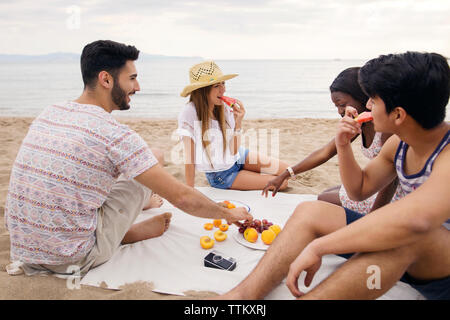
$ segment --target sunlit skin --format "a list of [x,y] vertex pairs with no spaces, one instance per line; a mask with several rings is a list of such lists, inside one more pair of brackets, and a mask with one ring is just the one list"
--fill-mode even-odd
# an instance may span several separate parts
[[[93,87],[86,87],[82,94],[75,102],[82,104],[88,104],[97,105],[103,108],[105,111],[110,113],[114,110],[125,110],[130,108],[129,104],[131,100],[130,97],[140,90],[140,86],[137,79],[138,75],[134,61],[128,60],[124,66],[119,71],[115,80],[113,75],[106,71],[99,72],[96,85]],[[114,97],[113,99],[113,92],[115,92]],[[117,81],[116,86],[115,81]]]

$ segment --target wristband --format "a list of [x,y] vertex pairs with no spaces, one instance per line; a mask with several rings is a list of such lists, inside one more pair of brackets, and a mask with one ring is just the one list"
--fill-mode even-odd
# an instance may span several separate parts
[[235,129],[233,135],[235,136],[243,134],[242,133],[242,129],[241,128],[239,129]]
[[296,176],[292,168],[290,167],[289,166],[286,170],[288,171],[290,175],[292,180],[296,180]]

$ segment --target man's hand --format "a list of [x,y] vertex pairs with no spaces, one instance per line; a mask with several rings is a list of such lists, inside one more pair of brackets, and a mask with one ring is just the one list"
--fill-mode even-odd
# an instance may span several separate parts
[[228,224],[230,224],[235,223],[239,225],[239,221],[246,220],[252,221],[253,219],[252,215],[249,214],[246,208],[242,207],[236,207],[238,208],[229,209],[225,209],[229,212],[226,218]]
[[315,252],[314,247],[310,243],[300,254],[294,261],[290,266],[286,281],[287,286],[291,292],[295,297],[299,297],[305,294],[298,290],[298,279],[302,271],[306,271],[307,273],[304,284],[308,287],[311,283],[315,274],[320,267],[322,262],[322,257]]
[[361,124],[355,121],[354,118],[358,116],[357,110],[351,106],[345,108],[345,116],[340,120],[337,131],[335,140],[336,146],[344,146],[350,144],[352,140],[356,135],[361,133]]

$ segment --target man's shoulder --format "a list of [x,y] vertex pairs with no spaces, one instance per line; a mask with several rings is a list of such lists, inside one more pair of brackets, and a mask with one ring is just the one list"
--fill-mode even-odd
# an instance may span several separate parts
[[383,145],[381,151],[380,150],[380,155],[385,157],[393,161],[396,155],[399,146],[402,141],[397,135],[393,134],[386,141]]

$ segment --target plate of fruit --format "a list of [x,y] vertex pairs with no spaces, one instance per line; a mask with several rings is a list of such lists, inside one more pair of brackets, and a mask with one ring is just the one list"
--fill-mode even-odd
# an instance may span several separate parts
[[246,204],[242,202],[235,200],[228,200],[216,199],[215,202],[220,205],[226,208],[231,209],[239,207],[245,207],[249,213],[250,211],[250,207]]
[[233,237],[238,243],[242,245],[253,249],[262,250],[267,250],[271,244],[282,230],[282,228],[279,224],[275,224],[265,219],[260,220],[256,219],[251,222],[247,221],[241,224],[241,226],[234,230]]

